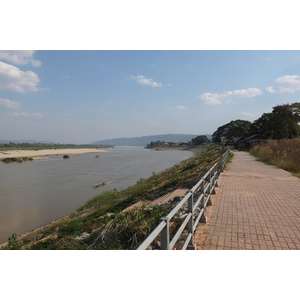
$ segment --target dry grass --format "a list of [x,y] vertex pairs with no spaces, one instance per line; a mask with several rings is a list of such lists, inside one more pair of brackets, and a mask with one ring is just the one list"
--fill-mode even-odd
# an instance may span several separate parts
[[250,153],[257,157],[260,160],[266,163],[272,164],[277,166],[294,174],[300,178],[300,137],[295,139],[291,139],[273,140],[263,144],[257,145],[250,150]]

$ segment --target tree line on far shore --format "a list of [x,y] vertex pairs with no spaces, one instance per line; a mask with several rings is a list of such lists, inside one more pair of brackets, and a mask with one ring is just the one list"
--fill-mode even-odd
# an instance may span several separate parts
[[189,146],[193,146],[204,145],[210,143],[210,141],[206,135],[201,135],[194,138],[190,141],[182,142],[168,142],[157,140],[159,141],[152,141],[144,148],[150,149],[154,148],[169,147],[176,147]]

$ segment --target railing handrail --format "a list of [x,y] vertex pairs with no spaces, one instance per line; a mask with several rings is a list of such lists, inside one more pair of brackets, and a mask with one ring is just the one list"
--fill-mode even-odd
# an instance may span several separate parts
[[[219,175],[224,169],[230,151],[229,149],[222,155],[220,172],[216,162],[203,177],[188,191],[184,197],[172,210],[167,216],[162,218],[160,223],[141,244],[136,250],[146,250],[157,237],[161,233],[161,241],[162,249],[167,250],[172,249],[179,238],[184,229],[188,226],[188,235],[182,249],[185,250],[188,246],[193,244],[193,235],[199,221],[206,222],[206,218],[204,214],[207,203],[211,202],[210,197],[217,185]],[[170,242],[169,229],[169,222],[183,206],[183,205],[188,203],[188,212],[179,228],[173,237],[173,238]],[[196,209],[200,209],[198,214],[193,220],[194,213]],[[194,196],[198,196],[198,197],[194,202]]]

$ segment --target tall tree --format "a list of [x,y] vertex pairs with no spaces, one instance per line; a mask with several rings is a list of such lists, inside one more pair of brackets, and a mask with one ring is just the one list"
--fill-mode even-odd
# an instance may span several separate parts
[[234,142],[236,140],[241,137],[245,137],[249,135],[251,123],[250,121],[240,120],[236,120],[228,123],[220,127],[213,133],[212,137],[212,141],[215,143],[220,143],[223,141],[230,143]]
[[298,124],[299,116],[297,113],[293,113],[292,108],[288,105],[281,105],[273,107],[272,116],[272,126],[273,124],[275,131],[274,129],[273,138],[275,139],[294,138],[298,136],[299,136],[299,131]]
[[274,129],[272,123],[272,113],[263,113],[263,115],[258,119],[254,121],[251,125],[250,130],[250,134],[255,135],[253,134],[258,134],[265,138],[269,138],[269,137],[273,136]]
[[259,119],[255,120],[251,126],[250,132],[253,134],[259,134],[266,138],[276,139],[293,138],[298,137],[300,132],[300,128],[298,124],[300,120],[300,103],[294,103],[291,105],[287,104],[283,105],[279,105],[274,107],[272,113],[264,113]]
[[202,145],[209,142],[209,138],[208,140],[207,136],[203,135],[199,136],[198,136],[192,139],[191,142],[194,145]]

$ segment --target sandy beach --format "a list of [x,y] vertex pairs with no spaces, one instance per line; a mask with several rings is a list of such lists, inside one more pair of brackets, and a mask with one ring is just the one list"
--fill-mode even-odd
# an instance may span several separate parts
[[6,158],[19,157],[41,157],[45,156],[62,155],[82,154],[87,153],[99,153],[110,152],[107,150],[88,148],[83,148],[81,149],[55,149],[35,150],[21,150],[1,151],[0,154],[0,159]]

